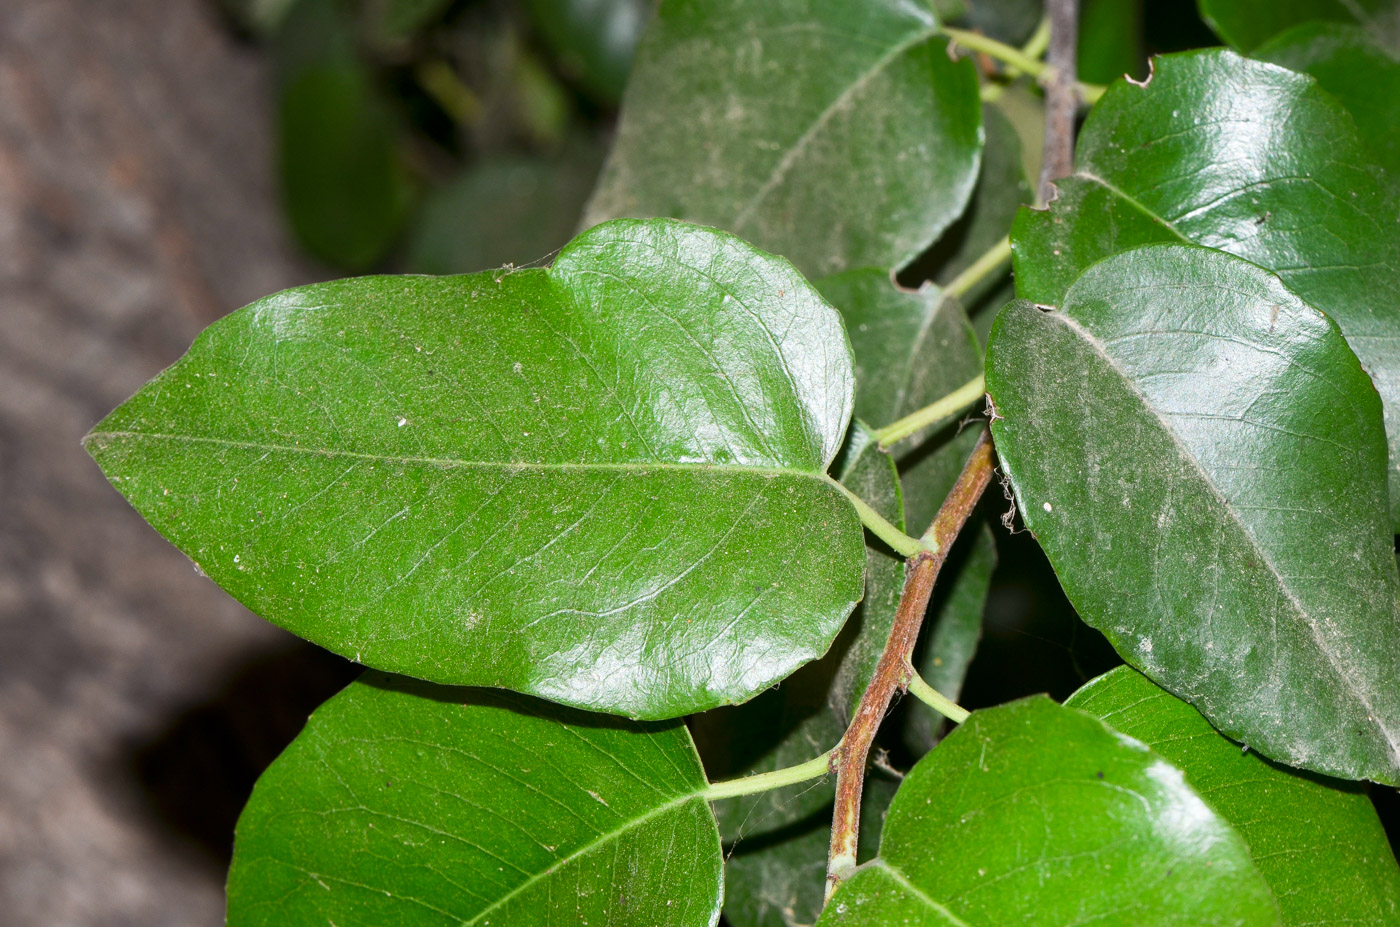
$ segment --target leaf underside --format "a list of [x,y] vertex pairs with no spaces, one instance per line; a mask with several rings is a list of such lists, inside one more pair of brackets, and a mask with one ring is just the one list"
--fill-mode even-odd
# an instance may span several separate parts
[[1396,570],[1385,503],[1385,450],[1378,396],[1333,322],[1288,291],[1274,276],[1230,254],[1171,244],[1121,253],[1090,268],[1070,290],[1058,312],[1020,300],[1001,311],[988,350],[988,390],[996,406],[993,435],[1026,524],[1035,533],[1080,615],[1105,634],[1127,661],[1198,708],[1219,730],[1276,760],[1343,777],[1400,782],[1400,691],[1393,682],[1400,655]]
[[840,444],[853,401],[849,349],[839,316],[790,266],[726,234],[667,220],[610,222],[575,239],[552,267],[441,278],[380,276],[305,287],[266,298],[211,326],[185,357],[97,426],[86,445],[113,482],[142,514],[236,598],[278,625],[362,663],[438,682],[499,686],[597,710],[659,719],[747,699],[825,651],[861,594],[864,544],[856,511],[823,473]]
[[810,277],[866,266],[897,268],[911,261],[962,213],[975,182],[982,139],[976,71],[970,60],[952,61],[929,8],[896,0],[807,4],[796,14],[787,6],[727,0],[693,3],[669,0],[660,4],[640,44],[625,96],[616,143],[585,217],[585,225],[619,216],[669,215],[724,228],[788,258]]

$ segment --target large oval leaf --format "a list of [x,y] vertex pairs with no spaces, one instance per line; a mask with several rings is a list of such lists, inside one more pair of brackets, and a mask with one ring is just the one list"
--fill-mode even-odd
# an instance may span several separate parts
[[716,826],[704,798],[705,776],[683,725],[642,725],[564,710],[508,694],[448,689],[372,674],[318,708],[301,735],[263,775],[238,823],[228,889],[229,927],[377,924],[494,926],[590,923],[647,927],[703,927],[717,922],[723,893],[721,852]]
[[1346,925],[1395,923],[1400,916],[1400,872],[1374,808],[1363,788],[1353,784],[1296,772],[1270,762],[1219,735],[1200,714],[1129,667],[1120,667],[1086,684],[1064,703],[1093,715],[1119,731],[1143,742],[1184,772],[1187,780],[1245,838],[1257,867],[1277,897],[1285,925]]
[[900,267],[917,255],[962,212],[975,182],[982,136],[976,72],[970,61],[952,62],[928,7],[899,0],[871,0],[863,3],[757,4],[741,0],[669,0],[660,5],[642,39],[627,90],[615,147],[584,222],[619,216],[669,215],[726,228],[789,258],[811,277],[861,266]]
[[1080,137],[1074,176],[1058,182],[1059,198],[1047,211],[1022,210],[1012,232],[1018,295],[1039,303],[1057,304],[1083,268],[1108,255],[1148,241],[1188,241],[1228,251],[1275,271],[1296,293],[1335,319],[1385,399],[1391,458],[1391,513],[1400,527],[1400,277],[1400,192],[1383,173],[1345,110],[1310,77],[1220,50],[1160,57],[1146,87],[1122,82],[1111,87],[1091,114]]
[[1087,923],[1144,927],[1157,925],[1255,927],[1279,924],[1278,910],[1241,837],[1201,800],[1177,769],[1140,743],[1115,732],[1095,719],[1039,696],[975,713],[905,777],[886,817],[879,856],[833,894],[818,927],[837,925],[1058,925]]
[[183,358],[95,428],[87,447],[133,505],[223,587],[270,621],[365,664],[440,682],[501,686],[580,706],[647,717],[671,717],[750,697],[826,650],[861,593],[864,545],[857,513],[823,471],[839,446],[852,403],[850,356],[840,318],[790,266],[726,234],[666,220],[614,222],[581,235],[550,268],[439,278],[366,278],[301,288],[266,298],[211,326]]
[[993,436],[1026,523],[1041,543],[1079,614],[1106,635],[1126,660],[1195,706],[1220,730],[1277,760],[1345,777],[1400,783],[1400,628],[1395,609],[1400,592],[1385,509],[1385,447],[1377,394],[1334,324],[1258,267],[1221,252],[1190,246],[1155,246],[1122,253],[1091,267],[1070,290],[1058,312],[1020,300],[1001,311],[988,349],[988,390],[996,406]]

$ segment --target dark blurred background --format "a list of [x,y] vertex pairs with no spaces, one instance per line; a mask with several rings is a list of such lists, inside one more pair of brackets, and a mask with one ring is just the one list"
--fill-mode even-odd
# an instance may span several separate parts
[[[257,775],[298,732],[309,711],[355,676],[356,668],[263,622],[227,597],[128,508],[79,446],[87,429],[186,349],[200,328],[239,306],[284,287],[370,270],[445,273],[543,261],[570,237],[605,151],[634,43],[650,0],[6,0],[0,3],[0,923],[8,927],[219,924],[223,916],[223,883],[236,817]],[[1075,620],[1034,543],[998,530],[1001,558],[983,643],[964,692],[969,708],[1043,690],[1059,697],[1117,661],[1100,636]],[[1214,44],[1188,2],[1090,1],[1085,15],[1128,24],[1139,40],[1124,47],[1086,45],[1091,80],[1143,69],[1145,52]],[[1021,0],[1028,32],[1040,17],[1037,3]],[[993,523],[1008,503],[993,497],[986,504]]]

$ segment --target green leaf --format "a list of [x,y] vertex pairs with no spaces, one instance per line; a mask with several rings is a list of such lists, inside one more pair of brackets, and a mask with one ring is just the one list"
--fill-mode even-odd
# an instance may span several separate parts
[[561,70],[579,83],[594,99],[613,106],[621,97],[628,77],[636,47],[650,13],[650,5],[643,0],[529,0],[528,8],[536,28],[554,53]]
[[504,157],[482,161],[465,170],[457,179],[427,195],[408,248],[408,264],[413,271],[437,274],[460,273],[501,266],[531,264],[547,258],[571,239],[602,158],[596,145],[579,140],[555,157]]
[[1219,735],[1200,714],[1128,667],[1120,667],[1088,683],[1064,703],[1099,718],[1115,729],[1146,744],[1184,772],[1187,780],[1241,834],[1280,905],[1284,925],[1392,924],[1400,914],[1400,872],[1370,798],[1358,785],[1293,771],[1269,762]]
[[1139,244],[1158,241],[1188,241],[1228,251],[1274,271],[1302,298],[1334,318],[1376,384],[1385,403],[1391,456],[1389,505],[1394,525],[1400,526],[1400,310],[1400,189],[1381,171],[1344,109],[1309,77],[1218,50],[1160,57],[1146,88],[1122,82],[1111,87],[1091,113],[1079,138],[1076,174],[1058,183],[1059,199],[1048,211],[1022,211],[1012,232],[1018,295],[1038,303],[1058,304],[1071,282],[1094,261]]
[[1149,74],[1144,44],[1144,10],[1142,0],[1085,0],[1081,10],[1077,55],[1077,76],[1079,80],[1097,84],[1107,84],[1125,75],[1141,78]]
[[1081,617],[1104,633],[1126,660],[1199,709],[1219,730],[1276,760],[1348,778],[1400,783],[1400,627],[1395,610],[1400,589],[1385,506],[1385,448],[1378,395],[1332,320],[1303,302],[1263,269],[1225,253],[1172,244],[1124,252],[1091,267],[1070,290],[1058,311],[1017,300],[999,314],[988,350],[988,390],[996,407],[993,438],[1026,524],[1034,532]]
[[230,593],[269,620],[361,663],[442,683],[500,686],[584,707],[651,718],[671,717],[751,697],[827,650],[861,593],[864,544],[855,509],[823,471],[840,445],[853,398],[849,351],[840,318],[790,266],[724,233],[666,220],[627,220],[592,229],[566,246],[553,267],[452,277],[378,277],[304,287],[266,298],[211,326],[183,358],[95,428],[86,445],[116,486],[144,516]]
[[300,243],[317,258],[343,268],[360,270],[373,266],[396,240],[412,200],[412,184],[398,151],[398,125],[364,63],[356,55],[350,24],[333,0],[299,0],[280,29],[277,45],[280,79],[278,102],[278,156],[282,192],[289,222]]
[[1392,183],[1400,181],[1400,60],[1376,41],[1363,27],[1337,24],[1311,23],[1290,30],[1274,38],[1254,51],[1254,57],[1314,76],[1323,89],[1338,99],[1354,119],[1361,138],[1390,175]]
[[1257,927],[1279,924],[1277,908],[1239,835],[1186,783],[1180,771],[1138,742],[1122,736],[1095,719],[1038,696],[975,713],[917,765],[903,781],[886,818],[879,856],[835,892],[818,925],[1096,924],[1153,927],[1159,925]]
[[1249,52],[1280,32],[1299,24],[1314,21],[1360,24],[1391,47],[1400,47],[1400,5],[1393,0],[1198,0],[1202,17],[1221,38],[1240,51]]
[[982,142],[976,70],[970,60],[952,61],[929,8],[898,0],[873,0],[856,5],[828,0],[797,12],[787,6],[732,0],[663,1],[641,41],[626,94],[616,144],[585,218],[585,224],[617,216],[669,215],[725,228],[793,261],[806,275],[817,276],[864,266],[898,269],[924,250],[963,211],[975,181]]
[[961,24],[971,30],[981,32],[991,37],[1013,45],[1021,45],[1029,39],[1043,16],[1044,0],[969,0],[966,12]]
[[683,724],[643,725],[565,710],[499,692],[444,689],[370,673],[315,711],[302,734],[262,776],[238,822],[228,886],[228,924],[233,927],[315,924],[478,925],[546,924],[714,925],[723,895],[721,847],[713,818],[704,800],[705,776]]

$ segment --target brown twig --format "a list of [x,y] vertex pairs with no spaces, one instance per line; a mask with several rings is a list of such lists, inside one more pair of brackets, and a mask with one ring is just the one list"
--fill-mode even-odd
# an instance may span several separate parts
[[1042,204],[1050,201],[1052,182],[1073,173],[1074,134],[1076,117],[1080,99],[1076,80],[1078,16],[1078,0],[1048,0],[1047,9],[1051,25],[1051,35],[1046,61],[1048,68],[1045,80],[1045,123],[1042,166],[1037,197]]
[[837,773],[835,807],[828,862],[827,897],[856,865],[859,817],[866,765],[871,745],[893,697],[907,687],[907,664],[916,641],[936,580],[953,544],[991,479],[993,470],[991,438],[984,430],[958,479],[923,538],[934,550],[920,552],[907,561],[905,586],[887,642],[871,680],[862,697],[832,765]]

